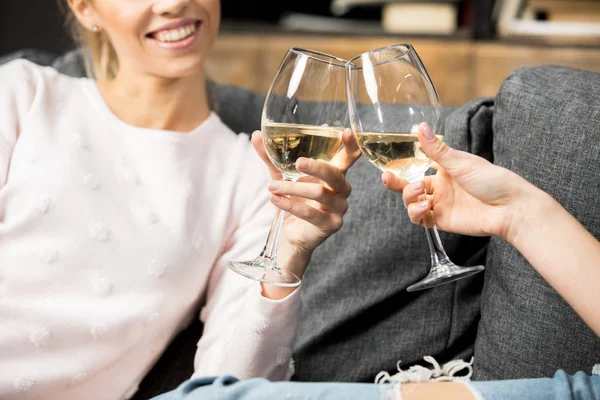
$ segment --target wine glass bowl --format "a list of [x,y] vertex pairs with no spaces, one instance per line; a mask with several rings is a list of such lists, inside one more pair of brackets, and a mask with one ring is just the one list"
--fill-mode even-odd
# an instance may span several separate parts
[[363,53],[348,62],[348,90],[352,95],[353,105],[350,105],[350,119],[357,142],[368,160],[380,170],[392,172],[398,177],[411,181],[422,179],[431,162],[422,150],[416,134],[418,125],[423,122],[428,123],[441,139],[441,106],[436,91],[427,75],[423,74],[424,66],[410,45],[394,45]]
[[342,132],[348,125],[348,113],[345,86],[345,69],[346,61],[327,54],[311,50],[292,47],[283,59],[278,73],[271,86],[263,109],[262,120],[263,141],[271,162],[280,170],[286,179],[295,180],[304,175],[295,168],[295,161],[301,157],[330,161],[342,148]]

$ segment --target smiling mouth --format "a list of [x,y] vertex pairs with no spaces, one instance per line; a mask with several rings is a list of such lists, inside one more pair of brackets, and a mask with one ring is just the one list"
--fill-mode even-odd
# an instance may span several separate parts
[[202,22],[198,21],[197,22],[186,25],[178,28],[162,30],[150,33],[145,36],[147,37],[156,40],[163,43],[174,43],[185,40],[193,35],[199,27]]

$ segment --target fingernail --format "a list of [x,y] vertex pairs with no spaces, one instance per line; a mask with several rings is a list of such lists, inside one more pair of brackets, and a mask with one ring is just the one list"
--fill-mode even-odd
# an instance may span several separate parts
[[410,186],[412,190],[416,191],[422,188],[422,181],[417,181],[412,183],[411,182]]
[[428,124],[424,123],[422,123],[421,126],[421,128],[425,137],[429,140],[433,140],[435,137],[435,136],[431,128]]
[[429,205],[429,201],[427,200],[425,200],[418,203],[419,208],[427,208]]
[[272,201],[274,203],[279,203],[281,202],[281,198],[278,196],[272,196],[271,202]]
[[302,159],[297,160],[296,166],[298,170],[306,170],[308,167],[308,160],[304,158],[300,158]]
[[268,186],[268,189],[271,191],[277,191],[280,189],[281,185],[282,184],[278,181],[271,181]]

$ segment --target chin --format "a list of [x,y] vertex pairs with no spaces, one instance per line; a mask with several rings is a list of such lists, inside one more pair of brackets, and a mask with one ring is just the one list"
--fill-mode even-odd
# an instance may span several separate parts
[[194,59],[184,60],[170,60],[164,63],[154,63],[151,72],[152,74],[157,76],[171,79],[184,78],[202,74],[205,60],[204,57],[198,57]]

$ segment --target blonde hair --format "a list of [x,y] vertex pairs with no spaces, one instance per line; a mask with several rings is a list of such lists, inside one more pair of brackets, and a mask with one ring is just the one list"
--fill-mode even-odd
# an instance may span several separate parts
[[116,77],[119,66],[119,62],[116,52],[110,39],[104,31],[100,30],[96,32],[89,30],[80,23],[71,9],[65,0],[59,0],[59,4],[66,17],[66,25],[74,41],[83,52],[85,67],[88,76],[97,80],[110,80]]

